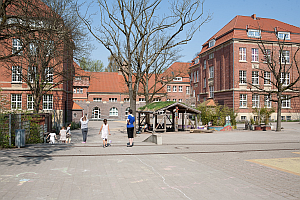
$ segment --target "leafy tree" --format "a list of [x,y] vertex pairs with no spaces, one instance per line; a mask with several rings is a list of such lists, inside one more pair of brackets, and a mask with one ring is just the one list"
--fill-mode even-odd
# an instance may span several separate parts
[[104,66],[102,61],[98,60],[94,60],[83,58],[82,58],[79,63],[80,63],[80,66],[83,70],[91,72],[103,72],[104,70]]
[[119,67],[115,60],[113,56],[110,55],[108,58],[109,64],[108,62],[108,66],[105,68],[105,72],[117,72],[119,68]]

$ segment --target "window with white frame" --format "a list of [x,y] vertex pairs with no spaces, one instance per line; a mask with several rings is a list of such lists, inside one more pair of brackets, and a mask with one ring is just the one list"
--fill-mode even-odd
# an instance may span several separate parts
[[252,108],[259,108],[259,95],[257,94],[253,94],[252,97]]
[[209,41],[209,48],[215,45],[215,39],[213,39]]
[[52,83],[53,81],[53,68],[47,67],[45,70],[45,78],[46,82]]
[[130,102],[130,98],[124,98],[124,102]]
[[109,112],[109,116],[118,116],[118,109],[114,107],[112,108],[111,108]]
[[81,80],[81,77],[75,77],[75,80]]
[[191,103],[191,107],[194,108],[195,108],[195,103]]
[[244,47],[240,47],[239,50],[239,61],[246,61],[246,48]]
[[11,109],[14,110],[18,110],[22,109],[22,95],[20,94],[11,94]]
[[162,100],[159,98],[154,98],[154,102],[160,102]]
[[203,88],[206,88],[206,78],[204,78],[203,81]]
[[259,83],[259,72],[257,71],[252,71],[252,84],[254,85],[258,85]]
[[12,66],[12,82],[22,82],[22,67],[18,66]]
[[271,73],[267,71],[265,71],[264,74],[264,85],[270,85],[271,75]]
[[125,116],[127,117],[129,114],[130,107],[127,107],[125,110]]
[[176,99],[171,100],[175,102],[176,102]]
[[82,95],[83,91],[83,88],[80,88],[80,92]]
[[246,121],[247,119],[247,117],[245,116],[241,116],[241,121]]
[[179,92],[182,92],[183,91],[182,86],[179,86]]
[[170,101],[169,97],[167,100],[168,101]]
[[209,86],[209,94],[210,98],[214,98],[214,86]]
[[196,71],[194,71],[194,84],[197,80],[196,75]]
[[250,37],[259,38],[261,35],[259,30],[257,30],[249,29],[247,32],[248,37]]
[[197,82],[199,82],[199,75],[197,70],[196,73]]
[[271,62],[271,50],[269,49],[265,49],[264,56],[264,62],[272,63]]
[[139,98],[139,102],[146,102],[145,98]]
[[272,106],[272,102],[270,100],[270,95],[265,95],[264,98],[264,106],[267,108],[271,108]]
[[290,32],[278,32],[277,35],[278,39],[286,40],[290,40]]
[[197,94],[197,101],[200,101],[200,94]]
[[175,81],[182,81],[182,77],[176,77],[172,80]]
[[181,102],[184,100],[180,99],[177,101]]
[[282,64],[286,63],[290,63],[290,51],[286,50],[282,50],[282,53],[280,54],[281,58],[281,63],[284,63]]
[[214,53],[210,53],[212,54],[209,54],[209,59],[213,59],[214,57]]
[[194,63],[194,64],[198,64],[199,62],[199,58],[195,58]]
[[167,92],[171,92],[171,86],[169,85],[167,85]]
[[33,96],[34,95],[30,94],[28,95],[27,96],[27,109],[29,110],[33,110],[34,108],[34,103]]
[[28,77],[28,81],[32,83],[33,83],[36,77],[36,67],[28,67],[28,72],[27,73]]
[[77,89],[77,93],[80,93],[80,89],[78,87]]
[[246,71],[242,70],[240,70],[239,73],[239,83],[242,84],[246,84]]
[[73,93],[76,93],[76,88],[73,88]]
[[291,116],[286,116],[286,120],[289,121],[291,121]]
[[209,67],[209,78],[213,78],[214,76],[214,66],[210,66],[212,67]]
[[291,106],[291,101],[290,96],[286,95],[285,94],[282,98],[282,108],[290,108]]
[[30,43],[29,46],[29,51],[30,55],[34,55],[32,56],[36,55],[37,51],[37,47],[34,43]]
[[100,119],[101,115],[101,111],[99,107],[94,107],[92,111],[92,119]]
[[117,102],[117,98],[109,98],[109,102]]
[[102,102],[102,98],[93,98],[93,101],[96,102]]
[[286,86],[290,84],[290,73],[286,73],[282,72],[281,75],[280,80],[283,85]]
[[190,86],[186,86],[186,94],[190,94]]
[[173,86],[173,92],[177,92],[177,86]]
[[206,60],[204,60],[203,70],[204,69],[206,69]]
[[[18,50],[22,49],[22,47],[21,43],[19,39],[12,39],[12,52],[13,54],[17,52]],[[23,52],[19,52],[19,56],[21,53]]]
[[53,108],[53,95],[43,95],[43,110],[52,110]]
[[258,49],[256,48],[252,48],[252,62],[258,62],[259,61],[258,58]]
[[195,90],[193,90],[193,97],[195,97]]
[[240,108],[246,108],[247,106],[247,95],[245,94],[240,94]]

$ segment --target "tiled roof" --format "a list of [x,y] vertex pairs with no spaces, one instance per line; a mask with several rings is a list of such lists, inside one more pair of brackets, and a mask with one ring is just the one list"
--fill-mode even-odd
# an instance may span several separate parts
[[74,102],[73,101],[72,110],[83,110],[83,108]]
[[278,31],[288,32],[292,33],[296,33],[296,35],[292,35],[290,42],[295,42],[300,43],[300,28],[274,19],[256,17],[256,20],[252,17],[248,16],[239,16],[239,15],[234,18],[206,42],[202,45],[203,47],[200,53],[203,53],[209,49],[208,46],[209,40],[216,39],[215,47],[216,46],[223,43],[233,38],[246,39],[256,39],[254,38],[249,38],[245,30],[250,29],[262,30],[262,35],[261,33],[262,40],[277,41],[277,39],[274,33],[276,27],[277,32]]
[[167,69],[165,71],[162,75],[163,76],[172,76],[172,71],[176,77],[189,77],[188,71],[191,64],[192,63],[182,62],[176,62],[174,63]]

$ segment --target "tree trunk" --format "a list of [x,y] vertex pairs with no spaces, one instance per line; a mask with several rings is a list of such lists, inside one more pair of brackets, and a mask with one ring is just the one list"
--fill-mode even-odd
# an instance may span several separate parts
[[281,93],[278,93],[278,97],[277,110],[277,124],[276,131],[281,131],[281,113],[282,101],[282,97]]

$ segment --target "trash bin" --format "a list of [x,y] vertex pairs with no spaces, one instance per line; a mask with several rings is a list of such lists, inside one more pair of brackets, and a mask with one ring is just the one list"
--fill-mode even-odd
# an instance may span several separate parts
[[15,146],[19,147],[18,148],[26,146],[25,145],[25,129],[16,129],[15,132]]

